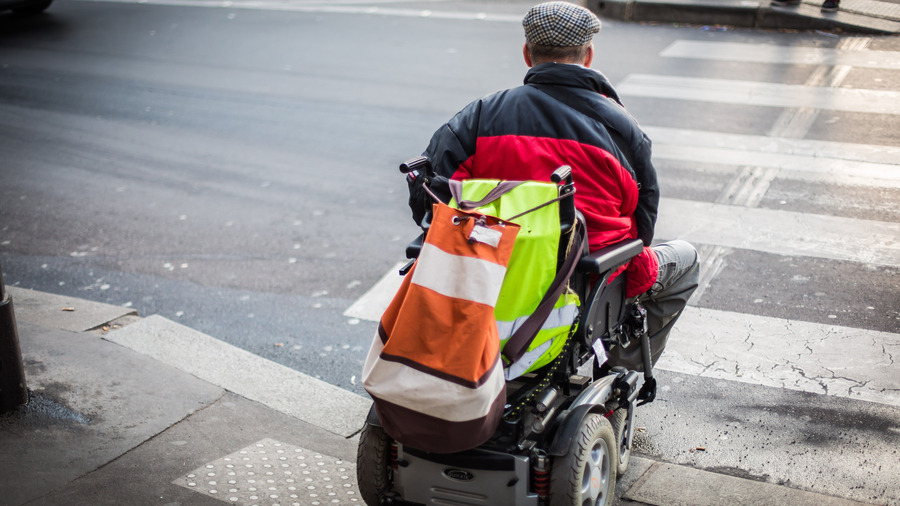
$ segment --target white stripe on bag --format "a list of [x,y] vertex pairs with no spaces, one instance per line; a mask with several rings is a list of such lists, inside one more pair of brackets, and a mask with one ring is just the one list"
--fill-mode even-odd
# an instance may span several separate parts
[[[472,257],[457,256],[445,252],[433,245],[426,242],[421,249],[416,268],[413,272],[412,283],[435,291],[445,296],[485,304],[493,307],[496,303],[506,272],[506,267],[487,261]],[[465,272],[466,276],[458,275]]]
[[400,363],[382,360],[377,360],[383,348],[380,338],[376,337],[367,357],[363,373],[363,384],[372,396],[377,397],[411,410],[452,422],[462,422],[482,418],[488,414],[494,401],[502,391],[505,385],[503,370],[499,363],[493,369],[485,382],[475,390],[422,372]]
[[[578,306],[574,304],[570,304],[565,306],[552,310],[544,324],[542,325],[541,330],[553,329],[572,324],[577,314],[578,310]],[[523,325],[530,315],[526,315],[511,321],[497,321],[498,331],[500,339],[503,340],[508,338]]]

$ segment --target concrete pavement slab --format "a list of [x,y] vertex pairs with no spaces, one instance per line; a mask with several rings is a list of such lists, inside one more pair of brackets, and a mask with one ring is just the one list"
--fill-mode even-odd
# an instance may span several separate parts
[[27,289],[7,286],[7,291],[13,299],[17,321],[21,323],[33,323],[46,327],[81,332],[90,330],[125,316],[138,314],[133,309]]
[[[347,439],[232,393],[227,393],[216,402],[197,412],[109,464],[75,481],[65,488],[43,498],[39,504],[56,505],[109,505],[146,504],[214,506],[224,504],[254,504],[249,498],[255,494],[259,504],[298,504],[310,506],[310,491],[319,490],[325,498],[331,489],[325,487],[339,483],[344,498],[356,497],[355,470],[356,438]],[[317,473],[312,481],[305,481],[310,476],[295,464],[294,482],[289,482],[277,453],[269,461],[263,461],[257,443],[277,449],[289,449],[294,456],[297,449],[312,462],[340,463],[341,474]],[[343,486],[348,482],[340,476],[350,477],[351,487]],[[270,468],[262,467],[267,463],[276,463]],[[339,504],[363,504],[359,502],[343,502]],[[253,460],[235,460],[247,456]],[[268,496],[279,495],[278,501]],[[256,468],[246,468],[251,462]]]
[[359,431],[369,409],[370,401],[363,397],[268,360],[161,317],[154,315],[107,334],[105,338],[190,373],[197,377],[301,420],[346,437],[351,436]]
[[688,467],[658,462],[652,465],[624,495],[625,499],[647,504],[663,506],[720,506],[724,504],[735,506],[755,506],[763,504],[780,504],[796,506],[859,506],[866,504],[846,499],[822,495],[767,483],[708,472]]
[[223,390],[183,372],[88,333],[76,333],[20,322],[19,335],[28,386],[32,391],[31,401],[17,411],[0,417],[0,504],[15,505],[37,499],[110,462],[196,411],[211,404],[223,395]]

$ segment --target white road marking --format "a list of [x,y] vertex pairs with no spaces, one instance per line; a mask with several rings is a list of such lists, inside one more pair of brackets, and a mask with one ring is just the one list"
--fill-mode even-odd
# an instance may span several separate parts
[[[889,179],[900,179],[900,166],[895,165],[900,161],[900,146],[871,145],[813,140],[747,135],[662,127],[646,126],[643,128],[654,143],[654,149],[658,143],[726,149],[730,150],[797,157],[809,157],[814,164],[823,159],[839,160],[841,163],[852,162],[864,163],[888,169],[880,178]],[[791,163],[800,161],[792,158]]]
[[822,87],[735,80],[641,74],[631,74],[616,88],[621,96],[644,97],[746,105],[792,108],[801,107],[878,114],[900,114],[900,92],[881,90]]
[[871,50],[861,51],[817,47],[700,41],[677,40],[661,52],[660,56],[667,57],[774,64],[844,65],[854,67],[885,69],[900,69],[900,52]]
[[733,166],[747,166],[780,169],[777,178],[860,186],[900,188],[900,167],[895,162],[900,159],[900,148],[895,147],[768,137],[646,126],[644,130],[653,142],[653,159],[662,159],[708,163]]
[[895,223],[802,213],[663,198],[660,205],[656,236],[660,239],[683,239],[693,243],[719,246],[765,252],[779,255],[813,257],[895,267],[900,267],[900,223]]
[[665,351],[657,366],[662,369],[704,377],[716,378],[849,398],[900,406],[900,378],[892,359],[900,353],[900,334],[828,325],[692,307],[688,307],[673,329]]
[[345,316],[370,321],[378,321],[402,283],[402,277],[399,273],[399,269],[406,263],[402,262],[397,264],[387,271],[375,285],[352,304],[343,314]]

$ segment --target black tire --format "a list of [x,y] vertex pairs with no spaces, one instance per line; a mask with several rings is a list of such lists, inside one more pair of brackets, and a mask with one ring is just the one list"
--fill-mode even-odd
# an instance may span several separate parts
[[615,411],[610,418],[611,425],[617,442],[618,455],[617,476],[622,476],[627,470],[630,458],[631,449],[626,447],[627,438],[630,428],[628,425],[629,412],[628,408],[622,408]]
[[591,413],[583,420],[566,456],[554,459],[551,473],[550,506],[607,506],[613,504],[616,483],[617,449],[614,433],[610,422],[602,415]]
[[357,456],[357,480],[361,496],[368,506],[377,506],[379,502],[379,496],[391,486],[389,473],[390,469],[390,439],[381,427],[366,423],[361,432]]

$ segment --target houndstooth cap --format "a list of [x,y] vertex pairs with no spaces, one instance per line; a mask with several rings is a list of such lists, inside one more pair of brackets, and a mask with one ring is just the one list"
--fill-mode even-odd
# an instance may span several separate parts
[[522,22],[525,30],[526,40],[534,44],[563,47],[584,45],[592,40],[594,34],[598,33],[600,29],[600,21],[592,12],[585,8],[574,4],[562,1],[554,1],[536,5],[529,10]]

